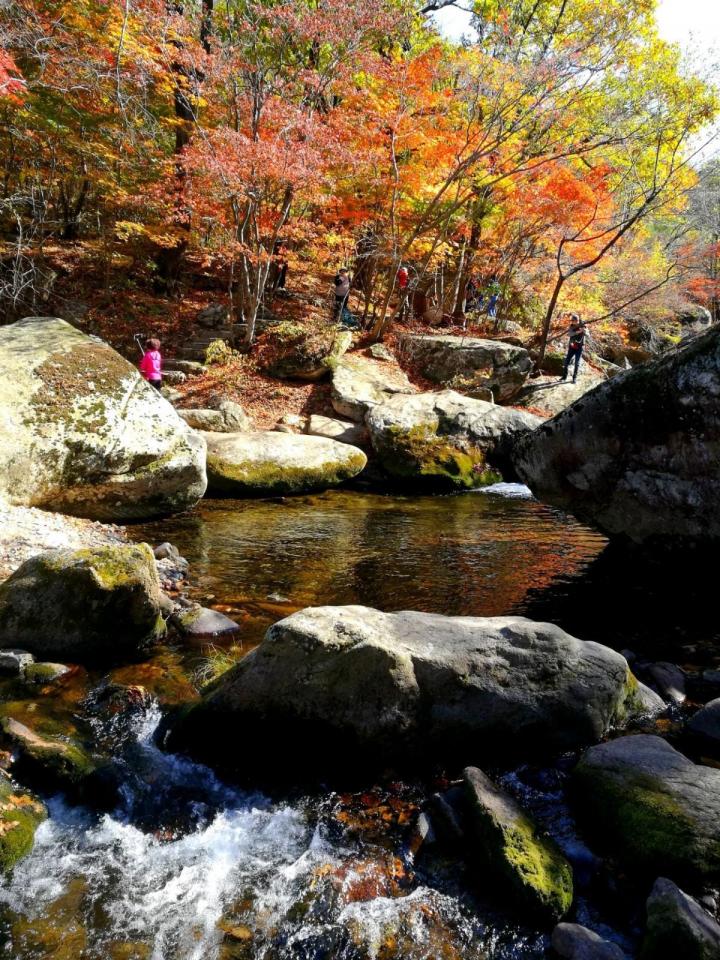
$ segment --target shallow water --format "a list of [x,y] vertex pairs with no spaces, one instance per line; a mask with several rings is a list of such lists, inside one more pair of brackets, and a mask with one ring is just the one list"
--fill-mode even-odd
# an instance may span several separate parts
[[[426,960],[520,960],[546,956],[546,933],[521,926],[502,910],[481,877],[466,876],[454,861],[414,860],[408,846],[411,826],[424,795],[439,784],[390,784],[357,796],[320,795],[271,800],[223,785],[205,768],[162,752],[152,742],[162,709],[154,699],[120,731],[112,717],[93,720],[95,737],[113,738],[115,756],[125,771],[123,801],[114,813],[102,816],[52,800],[50,820],[39,830],[35,849],[0,890],[0,930],[6,955],[15,958],[201,960]],[[486,492],[439,498],[403,498],[343,492],[275,501],[205,502],[192,514],[132,531],[138,538],[175,543],[190,562],[194,590],[240,621],[243,653],[259,641],[270,622],[306,605],[360,603],[387,610],[412,609],[471,616],[522,613],[561,586],[557,605],[550,601],[548,618],[560,621],[567,589],[599,555],[606,543],[599,535],[529,498],[522,488],[504,485]],[[563,770],[527,770],[505,773],[505,784],[528,803],[582,870],[593,866],[563,803]],[[150,663],[113,670],[113,679],[143,684],[165,704],[184,699],[193,691],[186,676],[202,653],[197,646],[161,649]],[[69,716],[101,677],[80,673],[67,697]],[[580,914],[599,927],[605,920],[582,896]]]

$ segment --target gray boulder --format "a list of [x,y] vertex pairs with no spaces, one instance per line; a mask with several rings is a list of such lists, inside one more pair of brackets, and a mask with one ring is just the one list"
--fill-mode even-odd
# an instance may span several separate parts
[[559,377],[539,377],[528,382],[514,399],[513,405],[541,410],[549,416],[556,416],[607,379],[583,363],[576,384],[570,378],[562,382]]
[[0,587],[0,646],[5,648],[22,647],[37,656],[58,656],[60,660],[106,662],[142,652],[165,632],[161,613],[162,599],[154,557],[147,543],[78,550],[56,550],[37,555],[26,561]]
[[218,611],[200,606],[196,606],[176,612],[171,619],[174,626],[186,637],[213,637],[235,633],[240,629],[236,622]]
[[609,535],[638,542],[665,542],[674,546],[712,544],[720,540],[720,500],[717,496],[717,480],[720,452],[720,328],[714,328],[679,351],[621,375],[601,385],[534,432],[523,437],[514,449],[514,464],[519,475],[538,498],[566,510]]
[[497,403],[510,400],[524,384],[533,364],[527,350],[506,342],[448,335],[409,335],[401,338],[400,347],[402,356],[414,364],[425,378],[435,383],[446,385],[455,385],[461,381],[471,384],[473,389],[487,388]]
[[137,370],[105,343],[84,334],[58,318],[28,318],[0,329],[0,493],[16,504],[43,508],[101,520],[143,519],[188,509],[204,494],[206,484],[204,443],[177,415],[172,406],[141,378]]
[[716,749],[720,744],[720,698],[716,698],[708,703],[695,714],[688,723],[688,728],[691,732],[705,741],[709,741]]
[[720,878],[720,770],[694,764],[657,735],[640,735],[625,737],[589,748],[573,773],[580,812],[602,843],[606,845],[632,869],[645,873],[662,873],[681,882],[718,882]]
[[686,699],[686,686],[684,673],[677,665],[667,662],[657,662],[650,665],[647,669],[648,676],[663,697],[667,700],[677,704],[682,704]]
[[515,902],[517,906],[543,918],[557,920],[567,913],[573,901],[573,879],[572,868],[555,843],[543,833],[530,815],[508,794],[497,786],[480,769],[469,767],[464,770],[464,782],[469,803],[471,834],[475,844],[470,856],[473,864],[491,877]]
[[361,450],[350,445],[319,437],[273,432],[217,434],[204,433],[207,443],[207,465],[209,489],[216,494],[235,497],[294,494],[326,489],[354,477],[363,470],[368,459]]
[[647,929],[640,954],[641,960],[720,960],[720,926],[700,905],[696,900],[682,891],[671,881],[665,878],[658,878],[647,901]]
[[573,638],[555,626],[518,617],[485,618],[449,617],[416,612],[386,613],[360,606],[307,608],[270,627],[263,642],[226,675],[174,729],[172,744],[208,761],[231,768],[236,761],[226,744],[242,731],[257,730],[249,745],[245,737],[241,761],[279,764],[285,773],[296,764],[332,771],[345,760],[350,764],[441,760],[512,753],[520,755],[569,749],[595,741],[638,710],[637,684],[622,656],[606,647]]
[[615,944],[603,938],[592,930],[578,924],[570,923],[560,923],[553,930],[551,941],[552,948],[558,956],[564,960],[627,960],[625,953]]
[[447,390],[436,393],[423,393],[410,396],[398,395],[373,408],[366,418],[373,448],[382,467],[392,476],[421,485],[443,489],[472,488],[514,477],[509,469],[511,446],[519,436],[543,423],[541,419],[529,413],[466,397],[454,391]]
[[355,354],[342,356],[335,366],[333,372],[331,402],[334,409],[343,417],[362,423],[368,410],[384,402],[396,393],[409,394],[414,393],[415,389],[402,371],[397,367],[365,357]]
[[199,431],[226,433],[249,432],[254,430],[253,422],[243,409],[241,405],[229,400],[220,401],[216,409],[203,408],[178,409],[177,413],[189,426]]

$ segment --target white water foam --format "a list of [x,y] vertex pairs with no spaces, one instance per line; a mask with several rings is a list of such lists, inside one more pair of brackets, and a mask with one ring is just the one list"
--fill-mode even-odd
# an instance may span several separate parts
[[517,483],[499,482],[488,486],[476,489],[478,493],[496,495],[516,499],[533,499],[533,495],[531,491],[527,486]]

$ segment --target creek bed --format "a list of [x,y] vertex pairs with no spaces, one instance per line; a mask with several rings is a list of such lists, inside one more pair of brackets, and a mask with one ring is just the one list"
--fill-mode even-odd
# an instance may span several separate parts
[[[111,671],[111,680],[142,685],[154,696],[125,728],[97,728],[94,735],[114,739],[114,750],[126,773],[121,807],[105,816],[50,799],[51,818],[38,830],[35,849],[0,889],[0,934],[6,955],[18,960],[52,957],[62,960],[394,960],[519,960],[545,957],[548,931],[523,926],[495,900],[483,877],[466,875],[452,859],[413,858],[407,846],[412,823],[427,794],[443,785],[442,775],[432,783],[367,784],[367,791],[347,796],[330,792],[270,798],[225,786],[208,769],[158,749],[152,737],[166,708],[194,696],[194,678],[248,652],[275,620],[308,605],[360,603],[386,610],[411,609],[457,615],[533,614],[536,609],[562,626],[578,612],[571,596],[606,547],[604,538],[529,497],[524,488],[502,485],[491,491],[448,497],[389,497],[344,491],[273,501],[206,501],[189,515],[131,530],[136,539],[173,542],[189,561],[194,594],[239,620],[241,638],[210,649],[196,643],[159,648],[149,661]],[[565,763],[555,768],[505,771],[504,781],[536,814],[577,863],[588,857],[564,802]],[[45,704],[55,723],[70,722],[79,704],[104,677],[80,670],[67,680],[61,694],[17,705],[21,720]],[[582,895],[577,903],[580,921],[633,936],[633,915],[614,916]]]

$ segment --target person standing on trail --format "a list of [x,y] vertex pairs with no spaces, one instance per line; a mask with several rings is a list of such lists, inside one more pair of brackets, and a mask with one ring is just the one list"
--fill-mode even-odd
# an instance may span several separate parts
[[487,316],[492,319],[495,319],[497,315],[497,306],[500,296],[501,290],[500,285],[496,279],[493,279],[489,285],[487,292],[489,297],[487,307]]
[[347,305],[351,284],[351,280],[347,268],[340,268],[334,279],[334,295],[335,299],[334,306],[334,319],[338,320],[342,318],[347,310]]
[[409,293],[409,270],[402,264],[397,272],[397,281],[399,292],[398,320],[402,321],[407,316],[409,305],[408,297]]
[[146,348],[141,360],[139,369],[144,379],[152,386],[158,390],[162,388],[162,356],[160,352],[161,342],[157,339],[149,339],[146,343]]
[[571,364],[574,362],[574,370],[572,382],[577,383],[578,371],[585,343],[586,332],[586,328],[584,323],[577,314],[572,314],[570,326],[566,332],[569,337],[567,354],[565,359],[561,381],[566,381]]

